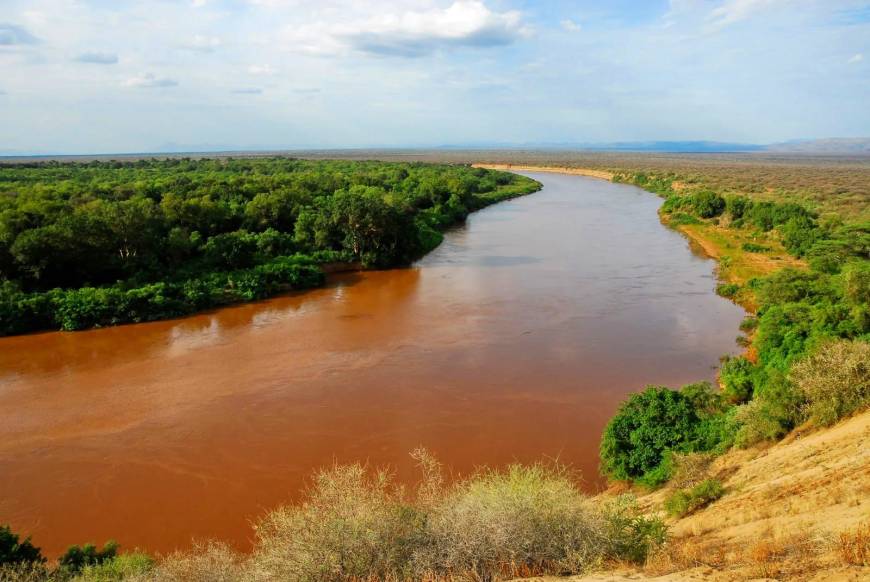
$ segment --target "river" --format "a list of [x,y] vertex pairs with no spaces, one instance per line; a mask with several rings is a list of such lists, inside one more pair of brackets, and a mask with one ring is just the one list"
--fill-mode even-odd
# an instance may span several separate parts
[[627,394],[651,383],[673,386],[714,377],[719,355],[738,351],[734,341],[743,310],[715,294],[714,262],[692,253],[685,238],[659,224],[656,212],[662,200],[637,188],[579,176],[528,173],[545,185],[539,193],[486,208],[449,233],[440,247],[409,269],[336,275],[326,288],[176,320],[72,333],[47,333],[0,339],[0,519],[54,556],[71,543],[116,539],[125,547],[165,552],[202,538],[224,538],[244,550],[252,537],[250,522],[269,508],[296,498],[314,469],[336,462],[362,461],[394,467],[400,480],[415,478],[409,452],[421,444],[435,453],[455,475],[478,467],[555,458],[580,470],[590,491],[599,487],[597,449],[602,428]]

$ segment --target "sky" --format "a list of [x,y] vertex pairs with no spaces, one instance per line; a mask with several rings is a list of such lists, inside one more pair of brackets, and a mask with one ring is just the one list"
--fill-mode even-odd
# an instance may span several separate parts
[[842,0],[389,0],[0,0],[0,155],[44,153],[100,153],[258,149],[461,146],[683,140],[772,143],[801,138],[870,137],[870,1]]

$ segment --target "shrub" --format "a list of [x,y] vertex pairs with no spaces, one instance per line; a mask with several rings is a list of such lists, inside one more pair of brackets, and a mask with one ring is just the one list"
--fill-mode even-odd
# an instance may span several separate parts
[[427,541],[417,559],[422,571],[474,573],[475,579],[488,580],[499,574],[579,572],[602,556],[608,543],[604,523],[592,504],[575,486],[566,471],[541,465],[524,466],[514,465],[503,471],[484,472],[456,486],[433,509],[426,528]]
[[780,374],[776,374],[768,380],[752,401],[735,409],[735,420],[737,428],[734,440],[737,446],[743,448],[765,441],[776,441],[802,421],[803,415],[801,408],[804,401],[789,381]]
[[203,544],[199,544],[187,552],[176,552],[163,559],[157,567],[150,574],[146,576],[146,580],[153,580],[161,582],[248,582],[253,578],[246,569],[241,557],[226,544],[214,541]]
[[726,198],[726,211],[734,222],[743,218],[746,212],[752,205],[752,203],[750,199],[744,196],[730,196]]
[[693,195],[691,203],[696,213],[703,218],[712,218],[721,215],[726,209],[726,200],[714,192],[710,191],[702,191]]
[[0,564],[0,582],[53,582],[51,573],[42,562],[18,562],[14,563]]
[[151,571],[154,566],[154,559],[149,555],[142,553],[121,554],[97,564],[85,565],[74,582],[118,582],[144,576]]
[[646,516],[639,509],[635,498],[630,495],[623,495],[604,507],[604,513],[607,526],[607,534],[610,544],[610,557],[631,562],[637,564],[643,564],[654,550],[664,545],[668,537],[668,528],[661,519],[656,516]]
[[678,488],[683,488],[692,487],[702,481],[706,478],[708,469],[714,458],[710,453],[676,453],[671,456],[672,476],[668,485]]
[[[609,422],[603,434],[600,450],[603,472],[611,478],[626,480],[640,478],[662,467],[665,454],[669,450],[682,451],[689,447],[700,419],[690,398],[679,392],[660,386],[650,386],[641,393],[633,394],[620,407],[617,413]],[[666,475],[657,475],[654,480],[659,482],[666,479]]]
[[719,380],[723,387],[723,394],[727,400],[733,403],[740,403],[745,402],[751,398],[754,390],[753,383],[753,376],[754,366],[745,356],[731,357],[726,356],[723,361],[719,371]]
[[727,298],[731,298],[735,297],[740,290],[740,286],[736,284],[730,283],[723,283],[716,286],[716,293],[721,296]]
[[793,366],[790,377],[806,401],[806,412],[811,419],[821,425],[831,425],[843,418],[870,406],[870,342],[840,340],[823,344],[816,351]]
[[708,479],[699,483],[690,489],[681,489],[674,492],[666,499],[665,504],[666,513],[673,517],[683,517],[704,508],[720,498],[724,495],[725,491],[721,483],[715,479]]
[[115,558],[119,545],[115,542],[110,540],[106,542],[101,550],[98,550],[94,544],[85,544],[81,546],[74,545],[69,547],[67,551],[59,558],[58,562],[61,568],[71,572],[80,572],[85,566],[102,564]]
[[758,324],[758,319],[750,316],[743,319],[739,326],[740,331],[749,332],[757,328]]
[[306,581],[337,581],[351,578],[384,577],[397,574],[406,574],[422,530],[423,520],[415,510],[402,502],[401,491],[393,482],[389,474],[382,471],[372,474],[359,464],[347,466],[338,466],[319,472],[302,505],[284,507],[270,513],[257,527],[257,548],[253,557],[253,567],[257,577]]
[[40,548],[34,546],[31,542],[29,537],[21,540],[18,534],[14,533],[8,525],[0,526],[0,565],[30,563],[41,563],[45,561],[41,554]]

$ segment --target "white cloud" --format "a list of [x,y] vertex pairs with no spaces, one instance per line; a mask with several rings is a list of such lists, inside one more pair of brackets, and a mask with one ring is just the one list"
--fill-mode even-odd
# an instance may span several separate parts
[[575,32],[581,30],[581,25],[570,19],[565,19],[560,22],[561,27],[565,30],[569,32]]
[[850,57],[847,61],[847,63],[852,64],[861,62],[865,59],[864,58],[862,53],[857,53]]
[[24,28],[10,23],[0,23],[0,46],[5,46],[28,45],[36,44],[40,41]]
[[181,48],[188,50],[202,52],[213,52],[222,46],[222,42],[220,37],[199,35],[197,34],[192,37],[190,41],[181,45]]
[[124,86],[136,88],[166,88],[178,86],[178,82],[174,79],[162,77],[157,77],[151,73],[147,73],[142,75],[130,78],[124,81]]
[[112,64],[117,64],[119,60],[117,54],[104,52],[85,52],[78,55],[74,60],[84,63],[95,64],[101,64],[105,65]]
[[288,29],[286,38],[289,49],[314,54],[335,54],[349,50],[378,55],[413,57],[423,56],[440,49],[464,46],[484,47],[506,45],[530,33],[529,28],[523,24],[521,15],[519,11],[493,12],[480,0],[455,0],[449,7],[418,11],[409,10],[401,13],[386,13],[366,19],[350,22],[327,24],[321,22],[313,25]]
[[248,66],[247,70],[250,74],[257,75],[270,75],[274,74],[275,70],[271,65],[267,64],[256,64]]
[[263,93],[263,90],[260,88],[255,88],[240,88],[232,90],[232,93],[236,94],[249,95],[258,95]]
[[784,0],[726,0],[722,4],[713,10],[710,15],[710,22],[715,27],[722,27],[739,22],[748,18],[753,14],[767,7],[783,1]]

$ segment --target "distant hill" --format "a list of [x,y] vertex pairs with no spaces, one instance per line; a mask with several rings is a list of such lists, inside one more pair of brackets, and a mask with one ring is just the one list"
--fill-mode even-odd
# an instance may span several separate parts
[[838,154],[870,154],[870,138],[827,138],[825,139],[803,140],[795,140],[766,146],[763,150],[771,152],[794,153],[810,153],[821,154],[825,153]]

